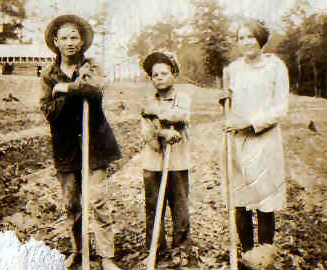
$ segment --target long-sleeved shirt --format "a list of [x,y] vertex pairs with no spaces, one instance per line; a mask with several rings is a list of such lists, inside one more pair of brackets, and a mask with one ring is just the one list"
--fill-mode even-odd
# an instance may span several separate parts
[[[189,129],[191,108],[191,98],[185,93],[178,93],[173,88],[167,96],[161,97],[157,92],[154,95],[145,97],[142,106],[141,123],[142,133],[145,143],[142,155],[142,159],[143,169],[151,171],[161,171],[163,168],[163,149],[162,144],[158,135],[158,131],[162,128],[169,128],[171,123],[180,134],[182,139],[177,143],[172,145],[171,149],[169,168],[170,171],[180,171],[189,169],[191,165],[190,151]],[[147,113],[147,107],[158,108],[158,112],[152,115]],[[169,124],[164,121],[160,121],[160,119],[169,119]]]
[[[82,65],[76,68],[71,78],[66,75],[60,68],[60,62],[56,61],[42,72],[42,95],[40,101],[41,110],[44,114],[50,125],[52,140],[55,165],[58,171],[67,172],[73,172],[81,169],[81,140],[82,126],[83,104],[84,99],[88,100],[90,108],[89,114],[90,124],[90,168],[93,169],[106,166],[109,162],[121,158],[120,151],[112,130],[105,117],[102,107],[103,94],[102,93],[105,81],[100,68],[90,59],[85,58],[82,62]],[[68,89],[68,93],[58,93],[53,97],[53,89],[57,83],[65,83]],[[86,68],[87,72],[82,71]]]

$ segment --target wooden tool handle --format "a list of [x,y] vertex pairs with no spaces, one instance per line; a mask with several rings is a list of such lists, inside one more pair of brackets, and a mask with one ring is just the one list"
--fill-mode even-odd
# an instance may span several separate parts
[[155,268],[156,256],[160,231],[161,223],[161,219],[163,208],[164,202],[167,183],[168,178],[169,164],[171,150],[171,146],[170,144],[166,144],[164,148],[164,161],[162,174],[159,192],[157,203],[155,219],[152,238],[151,240],[150,253],[149,257],[148,262],[147,270],[154,270]]
[[88,102],[84,99],[83,108],[83,121],[82,158],[82,270],[90,270],[89,247],[89,106]]
[[[238,270],[237,245],[236,227],[235,220],[235,216],[234,203],[232,189],[230,180],[232,175],[232,165],[231,148],[229,134],[225,133],[224,137],[225,155],[225,164],[226,166],[225,170],[226,196],[228,212],[229,227],[230,235],[230,260],[231,270]],[[223,109],[224,111],[225,120],[227,120],[227,115],[230,108],[230,100],[228,97],[225,101]],[[225,78],[224,87],[229,88],[229,78]]]

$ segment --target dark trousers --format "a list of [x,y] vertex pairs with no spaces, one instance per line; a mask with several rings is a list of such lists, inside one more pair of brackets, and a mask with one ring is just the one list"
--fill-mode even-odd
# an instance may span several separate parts
[[[188,170],[182,171],[169,171],[168,176],[168,180],[166,189],[164,205],[159,238],[159,250],[164,250],[167,246],[167,244],[164,232],[164,220],[167,201],[172,213],[173,227],[173,237],[172,248],[176,247],[184,243],[189,238],[190,228],[188,205],[189,184],[188,175]],[[143,172],[145,192],[146,223],[146,242],[147,248],[150,248],[155,215],[162,173],[160,172],[144,170]]]
[[[253,220],[253,214],[251,210],[248,210],[244,207],[236,207],[235,210],[236,225],[239,238],[241,242],[243,252],[250,250],[254,247],[254,243]],[[275,231],[275,217],[274,212],[263,212],[256,210],[257,214],[258,224],[258,240],[259,244],[272,244],[273,242]]]

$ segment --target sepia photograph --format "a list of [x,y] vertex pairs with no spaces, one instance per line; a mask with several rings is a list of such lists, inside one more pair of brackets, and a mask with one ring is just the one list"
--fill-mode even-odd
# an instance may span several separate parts
[[0,0],[0,270],[322,270],[327,269],[327,0],[79,0]]

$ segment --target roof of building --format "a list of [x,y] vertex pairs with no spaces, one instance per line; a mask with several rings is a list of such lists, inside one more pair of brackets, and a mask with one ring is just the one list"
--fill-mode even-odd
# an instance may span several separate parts
[[53,52],[44,45],[36,44],[0,44],[0,57],[42,57],[46,58],[55,56]]

